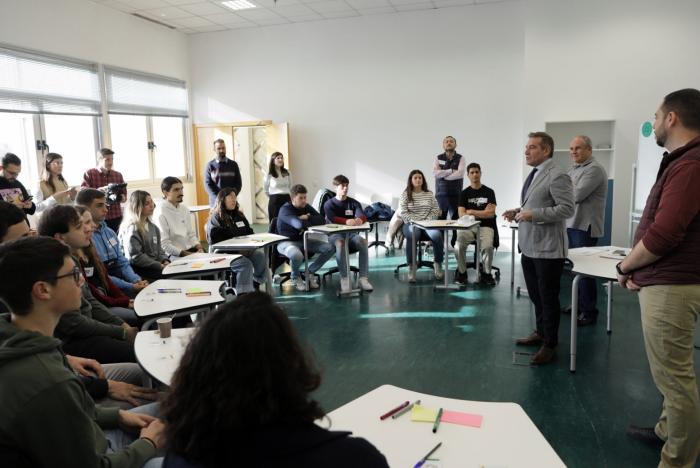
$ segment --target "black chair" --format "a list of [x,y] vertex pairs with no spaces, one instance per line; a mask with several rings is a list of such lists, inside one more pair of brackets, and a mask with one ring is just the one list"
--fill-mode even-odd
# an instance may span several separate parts
[[[433,269],[433,262],[430,262],[423,259],[423,254],[424,250],[430,242],[426,240],[421,240],[416,242],[416,270],[419,270],[421,268],[426,268]],[[406,267],[410,267],[410,263],[404,263],[397,266],[394,271],[394,275],[398,276],[401,268]],[[411,248],[411,246],[407,239],[404,239],[405,249]],[[420,229],[416,231],[420,234]],[[449,253],[445,252],[445,256]]]

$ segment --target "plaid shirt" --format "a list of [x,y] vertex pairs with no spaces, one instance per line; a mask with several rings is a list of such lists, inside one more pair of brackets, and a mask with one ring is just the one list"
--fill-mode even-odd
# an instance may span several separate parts
[[[125,183],[121,173],[113,170],[104,173],[100,168],[92,168],[85,173],[83,177],[83,181],[80,187],[97,189],[106,186],[110,183]],[[122,217],[122,209],[120,203],[115,203],[111,205],[108,205],[108,211],[106,217],[109,220]],[[123,194],[126,198],[126,189]]]

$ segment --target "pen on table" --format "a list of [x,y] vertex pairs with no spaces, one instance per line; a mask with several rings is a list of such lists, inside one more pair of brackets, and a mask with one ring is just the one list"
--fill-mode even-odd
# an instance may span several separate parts
[[414,465],[414,468],[420,468],[425,462],[442,444],[442,442],[439,442],[433,449]]
[[181,291],[181,289],[177,288],[161,288],[157,289],[158,294],[159,293],[180,293]]
[[397,407],[380,416],[380,420],[383,420],[403,409],[411,403],[408,401],[406,401]]
[[433,433],[436,433],[438,429],[443,411],[443,408],[440,408],[437,414],[432,430]]
[[416,401],[412,403],[406,407],[400,410],[396,413],[392,415],[392,419],[395,419],[404,414],[412,409],[414,405],[419,405],[421,401],[420,400],[416,400]]

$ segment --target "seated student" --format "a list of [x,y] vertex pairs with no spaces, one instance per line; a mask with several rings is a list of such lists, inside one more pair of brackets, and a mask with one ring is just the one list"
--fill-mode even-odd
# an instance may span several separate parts
[[[0,407],[0,446],[4,447],[2,465],[8,466],[57,467],[138,467],[155,457],[162,440],[163,423],[151,415],[157,411],[157,405],[149,405],[130,411],[96,406],[75,374],[68,365],[59,340],[52,337],[61,317],[80,307],[82,277],[72,258],[68,247],[54,239],[45,237],[31,237],[0,244],[0,297],[12,311],[0,317],[0,387],[3,403]],[[147,467],[161,466],[161,460],[153,460]],[[139,438],[131,436],[128,432],[139,433]]]
[[76,204],[86,207],[90,212],[96,226],[92,236],[92,243],[101,260],[107,269],[111,281],[128,295],[132,297],[148,285],[148,281],[144,280],[134,272],[129,262],[125,257],[120,245],[117,235],[105,222],[105,217],[107,213],[106,196],[104,192],[96,189],[87,188],[80,191],[76,197]]
[[192,223],[192,215],[183,203],[183,184],[177,177],[166,177],[160,182],[164,200],[157,205],[153,218],[161,233],[161,243],[164,251],[171,257],[183,257],[195,253],[204,251]]
[[[495,285],[495,280],[491,274],[491,268],[494,251],[494,236],[497,228],[496,221],[496,199],[494,191],[481,183],[481,169],[479,163],[470,163],[467,167],[467,174],[471,184],[461,192],[458,204],[458,213],[460,218],[464,216],[473,216],[476,220],[481,221],[480,230],[480,243],[483,271],[481,278],[482,283],[491,286]],[[475,227],[469,230],[459,230],[457,235],[458,267],[455,276],[455,282],[467,284],[466,262],[466,251],[469,244],[475,240],[477,228]]]
[[[235,237],[253,234],[254,232],[245,216],[240,210],[235,189],[231,187],[225,187],[220,190],[217,196],[208,221],[205,228],[208,242],[211,245]],[[236,277],[236,293],[240,294],[254,291],[253,279],[259,285],[266,283],[267,270],[264,250],[256,248],[256,250],[240,252],[244,256],[235,260],[230,266]]]
[[[154,400],[156,396],[155,390],[140,387],[144,381],[144,375],[139,365],[135,363],[125,363],[107,364],[103,366],[95,360],[68,355],[67,359],[69,364],[78,375],[91,397],[111,406],[117,405],[123,408],[128,408],[141,405],[145,400]],[[16,206],[6,202],[0,201],[0,244],[25,237],[30,236],[30,231],[26,221],[24,212]],[[9,313],[2,301],[0,301],[0,314]]]
[[[103,363],[136,362],[133,345],[137,330],[112,313],[92,295],[88,286],[81,281],[83,296],[81,306],[73,312],[63,315],[56,328],[55,336],[64,342],[63,349],[68,353],[77,356],[91,358]],[[90,235],[89,230],[83,228],[83,222],[74,207],[66,205],[56,205],[47,209],[39,222],[38,231],[41,236],[53,237],[65,244],[74,251],[89,244]],[[77,259],[76,267],[80,273]]]
[[[321,376],[310,356],[305,350],[284,310],[266,294],[253,293],[226,304],[208,317],[190,343],[172,380],[171,391],[161,408],[166,425],[167,452],[163,468],[202,468],[251,466],[271,468],[291,467],[378,468],[388,467],[385,457],[365,439],[349,437],[351,432],[329,431],[313,423],[326,415],[310,394],[320,386]],[[257,360],[241,359],[242,356],[258,356]]]
[[[406,257],[408,265],[412,264],[412,247],[413,230],[409,223],[413,221],[434,220],[438,219],[440,212],[436,199],[432,192],[428,190],[427,183],[423,174],[420,170],[412,170],[409,175],[406,188],[400,198],[400,215],[404,223],[402,228],[406,243]],[[434,256],[434,271],[436,280],[442,279],[444,274],[442,264],[444,253],[443,235],[441,231],[434,229],[417,229],[418,240],[415,241],[428,240],[432,241]],[[409,282],[416,282],[415,272],[410,267],[409,272]]]
[[112,283],[92,244],[91,240],[95,227],[89,210],[82,206],[74,207],[80,215],[84,230],[89,231],[89,242],[87,246],[75,249],[74,253],[79,262],[80,266],[89,288],[94,297],[103,304],[110,308],[110,312],[118,316],[130,325],[136,326],[138,321],[133,309],[133,300]]
[[[349,179],[343,175],[338,175],[333,180],[336,196],[326,201],[324,207],[326,222],[352,226],[363,225],[367,220],[360,203],[354,199],[347,196],[349,184]],[[365,291],[372,291],[373,287],[368,280],[368,256],[367,241],[358,233],[354,233],[349,236],[349,249],[358,251],[359,258],[359,287]],[[339,273],[341,277],[341,291],[350,291],[350,280],[347,276],[346,263],[347,259],[344,253],[345,236],[341,234],[329,235],[329,242],[335,246]]]
[[123,222],[120,228],[119,237],[125,256],[130,262],[134,270],[142,277],[152,282],[162,277],[162,269],[170,263],[167,255],[162,247],[160,230],[151,220],[155,206],[150,194],[141,190],[137,190],[131,193]]
[[21,169],[21,159],[12,153],[6,153],[3,157],[0,163],[0,199],[13,204],[23,210],[26,215],[34,214],[36,210],[36,206],[32,200],[33,198],[27,191],[24,186],[18,179]]
[[[303,245],[303,231],[310,226],[324,224],[326,220],[313,207],[307,204],[307,190],[303,185],[297,184],[291,188],[291,201],[281,206],[277,223],[277,234],[289,237],[288,241],[280,242],[277,247],[279,253],[289,258],[291,267],[291,279],[295,283],[297,291],[306,291],[306,285],[299,273],[299,269],[304,262]],[[335,253],[335,247],[330,243],[310,238],[307,243],[309,257],[317,252],[318,255],[309,266],[307,274],[311,274],[309,279],[311,289],[316,289],[320,287],[314,274]]]

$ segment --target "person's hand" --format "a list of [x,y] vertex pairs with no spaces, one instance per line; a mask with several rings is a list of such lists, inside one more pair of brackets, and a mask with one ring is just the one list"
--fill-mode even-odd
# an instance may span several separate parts
[[514,220],[519,210],[515,209],[509,209],[504,212],[502,216],[506,221],[511,222]]
[[300,215],[298,218],[301,220],[305,221],[309,220],[310,216],[309,214],[303,214],[305,215]]
[[105,374],[103,369],[99,362],[93,359],[89,359],[75,356],[67,355],[66,357],[69,364],[74,371],[83,376],[90,377],[105,378]]
[[126,432],[133,433],[142,432],[142,430],[158,419],[149,415],[137,413],[119,409],[119,427]]
[[171,263],[170,261],[166,259],[161,262],[161,268],[163,268]]
[[184,257],[192,254],[193,253],[186,250],[182,250],[179,255],[180,257]]
[[128,304],[128,308],[133,309],[134,307],[134,299],[130,299]]
[[197,252],[204,252],[204,250],[201,244],[197,244],[196,248]]
[[360,218],[355,218],[355,224],[356,226],[360,226],[364,224],[364,221]]
[[141,280],[134,283],[133,282],[133,287],[136,292],[140,291],[146,287],[148,286],[149,282],[146,280]]
[[354,226],[356,225],[356,221],[353,217],[353,219],[347,219],[346,221],[346,225],[350,226]]
[[532,210],[521,210],[515,215],[515,219],[517,222],[528,221],[532,221],[533,215],[533,214]]
[[641,288],[641,286],[640,286],[634,282],[631,276],[628,279],[626,283],[627,289],[628,289],[634,292],[638,292]]
[[121,325],[126,331],[126,333],[125,338],[127,342],[132,343],[135,341],[136,334],[138,333],[138,329],[135,327],[129,326],[129,325],[125,323]]
[[160,449],[163,448],[164,442],[163,433],[165,429],[165,425],[160,419],[156,419],[151,422],[146,427],[141,429],[140,433],[140,437],[146,437],[153,441],[156,445],[156,449]]
[[21,202],[21,206],[20,207],[24,209],[29,209],[32,207],[33,203],[31,199],[24,201]]
[[473,216],[473,211],[472,209],[468,209],[465,211],[465,215],[472,216]]
[[134,406],[138,406],[142,403],[138,399],[153,401],[155,401],[157,397],[157,391],[154,389],[143,388],[129,383],[116,381],[112,380],[108,380],[108,396],[113,399],[127,402]]

